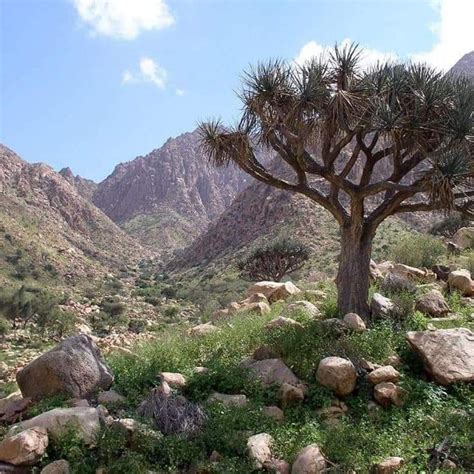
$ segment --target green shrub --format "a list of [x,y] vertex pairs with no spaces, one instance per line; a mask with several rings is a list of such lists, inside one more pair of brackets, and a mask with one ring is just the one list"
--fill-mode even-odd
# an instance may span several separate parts
[[460,228],[469,226],[471,224],[470,220],[461,215],[457,214],[455,215],[449,216],[437,222],[431,227],[430,232],[433,235],[440,235],[446,237],[450,237],[454,235]]
[[9,330],[10,332],[11,325],[5,317],[0,316],[0,338],[3,337],[8,334]]
[[395,262],[419,268],[423,267],[430,268],[439,261],[440,258],[446,254],[446,250],[443,242],[433,236],[420,234],[416,234],[403,237],[391,250],[390,258]]

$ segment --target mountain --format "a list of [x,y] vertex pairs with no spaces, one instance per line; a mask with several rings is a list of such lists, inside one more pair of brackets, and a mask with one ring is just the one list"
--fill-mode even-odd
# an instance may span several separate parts
[[72,171],[69,167],[67,167],[60,170],[59,174],[71,184],[75,187],[78,193],[87,200],[92,201],[94,194],[97,190],[98,185],[93,181],[82,177],[78,175],[74,175]]
[[0,281],[8,281],[12,278],[22,281],[49,280],[55,285],[59,282],[67,282],[69,287],[105,274],[148,254],[128,236],[101,211],[79,193],[74,184],[45,164],[28,164],[6,146],[0,145]]
[[110,176],[99,184],[93,198],[93,202],[131,235],[138,238],[142,244],[161,250],[170,250],[184,246],[189,243],[229,206],[240,191],[247,186],[250,178],[235,167],[214,168],[208,164],[200,149],[198,132],[194,131],[169,140],[161,147],[144,156],[140,156],[129,162],[118,165]]
[[470,51],[472,52],[466,54],[451,68],[449,72],[456,75],[465,75],[469,77],[474,78],[474,51]]

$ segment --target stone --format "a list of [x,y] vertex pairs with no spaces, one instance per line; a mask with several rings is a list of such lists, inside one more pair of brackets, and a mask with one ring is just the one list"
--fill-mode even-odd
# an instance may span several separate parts
[[390,457],[378,463],[375,467],[374,470],[376,474],[390,474],[395,472],[399,470],[403,467],[404,462],[403,458],[399,457]]
[[457,230],[457,231],[452,238],[452,240],[461,250],[469,249],[473,248],[474,244],[474,227],[464,227]]
[[321,317],[321,313],[317,307],[317,306],[310,302],[305,300],[300,300],[302,301],[298,301],[291,303],[287,306],[287,311],[290,313],[298,311],[302,311],[308,316],[314,319],[318,319]]
[[348,411],[348,407],[344,402],[337,400],[333,400],[330,406],[317,410],[317,414],[325,419],[332,419],[330,420],[338,419],[345,415]]
[[472,281],[470,272],[466,270],[457,270],[449,273],[448,278],[448,284],[451,289],[459,290],[463,296],[467,297],[474,296],[474,282]]
[[252,436],[248,438],[247,443],[247,451],[249,458],[250,458],[255,469],[262,469],[264,465],[268,463],[272,460],[272,456],[271,447],[273,443],[273,438],[269,434],[265,433],[261,433]]
[[431,331],[408,332],[406,337],[411,347],[422,359],[425,369],[438,384],[447,385],[458,382],[474,382],[474,333],[468,329],[462,328],[454,329],[442,329]]
[[90,405],[87,399],[80,399],[74,398],[67,401],[68,406],[73,407],[89,407]]
[[241,407],[245,406],[248,402],[247,397],[243,394],[223,394],[215,392],[209,396],[208,401],[213,402],[219,402],[226,406],[231,407]]
[[394,303],[389,299],[378,293],[375,293],[372,298],[370,307],[373,317],[385,317],[389,316],[394,311],[395,307]]
[[219,309],[213,312],[213,313],[211,316],[211,321],[215,322],[216,321],[223,319],[228,316],[229,316],[229,309],[227,308],[223,309]]
[[264,345],[263,345],[254,350],[252,357],[255,360],[261,360],[279,358],[279,355],[276,350],[268,346]]
[[441,468],[447,470],[454,470],[458,468],[457,464],[451,460],[449,459],[444,459],[442,463],[441,464]]
[[434,280],[431,274],[432,273],[425,269],[419,269],[415,267],[410,266],[399,263],[395,263],[393,267],[392,272],[397,273],[406,277],[413,280],[417,280],[432,281]]
[[102,392],[98,394],[97,400],[99,404],[106,405],[121,404],[125,402],[125,397],[117,393],[116,391],[112,390]]
[[415,310],[419,311],[424,314],[429,316],[436,317],[441,317],[446,315],[451,311],[444,297],[440,291],[434,289],[419,297],[416,301],[415,306]]
[[294,462],[292,467],[291,474],[318,474],[323,473],[326,468],[326,460],[323,455],[320,448],[317,444],[311,444],[299,452]]
[[402,365],[402,361],[400,357],[396,354],[394,354],[389,356],[388,356],[386,360],[384,361],[385,365],[390,365],[396,368],[396,367],[400,367]]
[[280,300],[285,300],[289,297],[296,294],[300,293],[302,291],[293,284],[294,283],[288,282],[281,282],[263,281],[254,284],[247,290],[247,294],[250,298],[254,294],[258,293],[262,294],[267,298],[270,303]]
[[272,458],[269,462],[265,463],[264,467],[266,471],[267,471],[274,474],[290,474],[291,467],[289,463],[284,460]]
[[96,408],[88,407],[77,407],[75,408],[57,408],[43,413],[31,419],[24,421],[12,426],[8,432],[8,436],[14,435],[26,429],[38,427],[46,429],[50,437],[54,439],[58,438],[70,429],[75,429],[78,435],[83,439],[86,444],[94,444],[96,437],[100,430],[100,421],[99,412]]
[[267,416],[274,419],[275,421],[279,422],[283,422],[284,420],[284,413],[279,407],[275,406],[266,406],[262,408],[262,413]]
[[300,403],[304,400],[304,395],[305,397],[304,391],[301,385],[297,386],[292,385],[287,383],[283,383],[280,388],[279,393],[282,407],[286,407]]
[[48,445],[48,434],[45,428],[35,426],[24,430],[15,435],[7,436],[0,444],[0,461],[6,462],[15,465],[32,465],[39,461],[45,452]]
[[399,407],[403,405],[407,394],[405,390],[391,382],[383,382],[378,384],[374,388],[374,398],[379,404],[385,408],[393,404]]
[[32,402],[31,398],[23,398],[20,393],[15,392],[9,396],[1,400],[0,401],[0,422],[13,423],[17,421],[22,415],[30,406]]
[[278,385],[282,385],[284,382],[295,386],[301,383],[297,376],[290,370],[282,360],[277,358],[278,359],[268,359],[256,361],[251,359],[242,364],[242,367],[246,368],[253,372],[256,377],[264,384],[269,386],[274,384]]
[[343,396],[349,395],[355,388],[357,377],[357,372],[351,361],[340,357],[328,357],[321,360],[316,373],[316,379],[320,384],[333,391],[336,395]]
[[366,326],[365,323],[361,317],[355,313],[349,313],[344,316],[343,321],[346,326],[350,329],[356,332],[362,332],[366,330]]
[[385,275],[383,282],[381,284],[381,289],[386,292],[390,293],[399,292],[403,292],[416,293],[416,286],[413,282],[407,275],[403,273],[398,273],[390,272]]
[[262,316],[270,313],[271,309],[269,303],[265,302],[254,302],[256,303],[251,303],[242,305],[239,310],[239,311],[243,312],[247,312],[257,314]]
[[210,323],[204,323],[206,324],[201,324],[193,327],[188,330],[188,335],[200,337],[201,336],[206,336],[220,331],[220,329],[212,324]]
[[368,381],[373,384],[376,385],[383,382],[398,382],[400,378],[400,374],[393,366],[388,365],[376,369],[369,373],[367,376]]
[[268,330],[273,330],[282,328],[286,328],[303,329],[304,327],[302,324],[290,318],[282,317],[284,316],[279,316],[266,324],[265,327]]
[[186,379],[183,374],[177,373],[167,372],[163,372],[158,376],[160,376],[160,380],[165,382],[172,387],[179,388],[184,388],[186,385]]
[[40,474],[69,474],[71,473],[70,466],[67,460],[61,459],[50,463],[41,470]]
[[56,395],[63,395],[75,398],[81,398],[89,396],[100,389],[108,390],[113,381],[113,375],[102,357],[98,348],[89,336],[83,335],[68,337],[54,348],[31,362],[17,373],[16,379],[23,396],[37,400]]

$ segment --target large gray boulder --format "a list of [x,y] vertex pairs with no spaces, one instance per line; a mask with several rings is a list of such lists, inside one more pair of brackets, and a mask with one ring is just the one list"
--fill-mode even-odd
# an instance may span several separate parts
[[419,311],[424,314],[434,317],[441,317],[445,316],[449,313],[450,309],[444,297],[440,291],[434,289],[416,299],[415,310]]
[[18,372],[16,378],[23,396],[37,400],[54,395],[64,395],[73,398],[85,398],[100,389],[108,389],[113,381],[113,375],[102,357],[98,348],[91,338],[85,335],[77,335],[66,339],[53,349],[43,354]]
[[468,329],[462,328],[455,329],[443,329],[432,331],[408,332],[406,337],[410,345],[421,358],[427,371],[438,384],[447,385],[458,382],[470,382],[474,381],[474,333]]

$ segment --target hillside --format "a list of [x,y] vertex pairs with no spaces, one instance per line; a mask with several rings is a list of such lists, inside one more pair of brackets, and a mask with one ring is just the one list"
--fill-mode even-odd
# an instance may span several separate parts
[[472,52],[466,54],[451,68],[450,73],[453,73],[457,75],[464,75],[469,77],[474,78],[474,51],[470,51]]
[[110,176],[100,183],[93,199],[94,203],[112,219],[143,244],[161,251],[182,247],[188,244],[228,207],[239,191],[245,187],[248,179],[243,173],[234,167],[216,169],[208,165],[200,150],[198,132],[194,131],[169,140],[160,148],[154,150],[146,156],[140,156],[129,162],[118,165]]
[[86,199],[80,195],[75,186],[45,164],[29,164],[5,146],[0,145],[0,249],[1,271],[0,278],[4,281],[17,280],[18,282],[39,280],[47,285],[57,286],[66,283],[70,287],[90,279],[94,279],[120,266],[144,257],[146,253],[106,216]]

